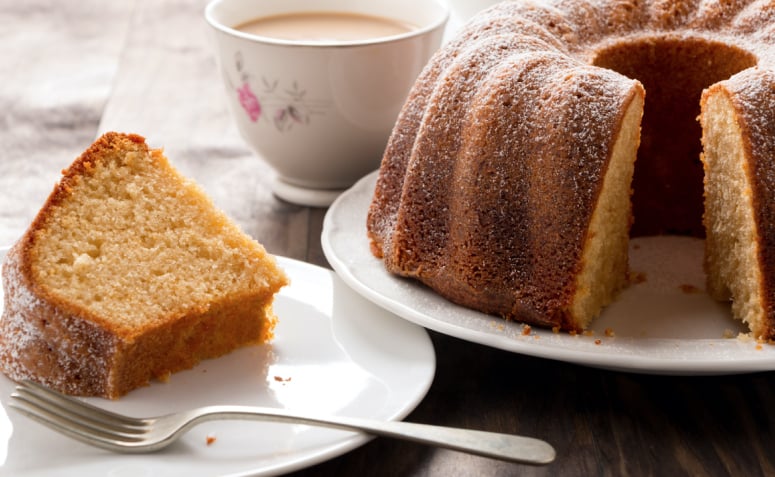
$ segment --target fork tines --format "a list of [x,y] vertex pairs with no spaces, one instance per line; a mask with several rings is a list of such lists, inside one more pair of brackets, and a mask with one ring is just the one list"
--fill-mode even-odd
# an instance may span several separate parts
[[11,395],[10,406],[36,421],[63,434],[86,443],[113,450],[117,448],[116,439],[140,441],[145,428],[143,420],[134,419],[107,411],[76,398],[64,395],[31,381],[20,381]]

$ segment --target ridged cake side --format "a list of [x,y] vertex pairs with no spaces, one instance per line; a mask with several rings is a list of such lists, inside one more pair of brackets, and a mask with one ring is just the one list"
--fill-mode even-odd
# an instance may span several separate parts
[[[698,124],[701,90],[726,79],[772,71],[775,48],[775,3],[768,1],[631,0],[619,1],[568,0],[503,2],[477,15],[433,58],[412,91],[388,144],[367,222],[373,252],[392,273],[416,277],[456,303],[531,323],[577,329],[585,324],[580,310],[598,308],[580,303],[606,303],[608,291],[590,291],[594,281],[580,276],[585,256],[611,257],[583,238],[602,186],[612,148],[635,85],[638,78],[647,90],[638,155],[634,171],[633,234],[641,235],[672,233],[702,236],[703,185]],[[745,103],[759,103],[746,114],[770,117],[760,106],[773,103],[772,91],[761,86]],[[747,118],[744,134],[757,134],[772,127]],[[762,281],[769,283],[770,258],[761,256]],[[579,91],[595,91],[579,103],[571,99]],[[766,145],[751,142],[753,150],[769,153]],[[630,203],[623,199],[620,208],[629,210]],[[617,239],[612,249],[620,250],[622,241]],[[586,294],[594,299],[571,298]]]

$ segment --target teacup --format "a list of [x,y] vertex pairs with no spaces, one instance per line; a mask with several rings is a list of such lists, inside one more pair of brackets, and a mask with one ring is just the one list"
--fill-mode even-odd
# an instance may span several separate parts
[[[378,167],[390,133],[411,86],[430,57],[440,45],[449,14],[446,5],[437,0],[215,0],[206,7],[205,18],[215,31],[216,52],[230,108],[241,135],[252,148],[277,173],[271,188],[275,195],[289,202],[312,206],[327,206],[344,190],[360,178]],[[255,19],[304,12],[308,13],[337,12],[386,18],[410,26],[406,32],[373,38],[350,40],[326,39],[289,39],[248,33],[236,28]]]

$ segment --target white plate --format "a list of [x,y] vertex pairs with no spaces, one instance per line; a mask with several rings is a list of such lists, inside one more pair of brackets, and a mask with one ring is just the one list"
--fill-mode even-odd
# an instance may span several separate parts
[[[325,218],[322,237],[323,249],[330,263],[344,281],[365,297],[412,322],[451,336],[517,353],[610,369],[659,374],[717,374],[740,373],[775,369],[775,346],[737,336],[747,330],[731,317],[729,305],[717,303],[705,294],[702,266],[703,244],[701,240],[682,237],[650,237],[633,240],[630,249],[630,266],[646,280],[630,287],[594,321],[589,336],[558,333],[533,327],[528,334],[522,324],[506,321],[452,304],[418,282],[394,276],[386,272],[381,262],[371,255],[365,229],[366,216],[376,182],[376,173],[372,173],[343,194],[330,208]],[[605,329],[613,330],[614,336],[606,336]]]
[[[330,271],[298,261],[277,258],[293,282],[276,298],[275,311],[280,319],[272,345],[248,347],[218,359],[206,361],[191,370],[174,374],[168,383],[158,383],[133,391],[116,402],[93,398],[87,400],[102,407],[132,415],[156,415],[192,407],[213,404],[258,405],[396,421],[411,412],[427,393],[435,372],[435,354],[426,330],[400,319],[355,294]],[[274,474],[294,471],[344,453],[370,440],[363,434],[299,425],[238,421],[203,423],[193,429],[176,444],[161,453],[145,455],[121,455],[89,447],[48,430],[6,406],[14,384],[0,374],[0,474],[18,476],[66,475],[71,476],[193,476]],[[216,439],[208,446],[208,436]]]

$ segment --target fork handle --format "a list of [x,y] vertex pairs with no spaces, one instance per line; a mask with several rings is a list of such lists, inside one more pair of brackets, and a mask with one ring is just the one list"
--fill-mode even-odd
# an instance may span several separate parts
[[540,439],[508,434],[399,421],[381,421],[368,419],[334,416],[325,417],[313,416],[281,409],[261,408],[245,406],[212,406],[199,409],[196,415],[190,416],[192,420],[187,427],[206,420],[239,419],[253,419],[301,423],[346,430],[363,432],[377,436],[387,437],[446,448],[481,456],[513,462],[529,464],[547,464],[553,461],[556,455],[554,448],[546,442]]

